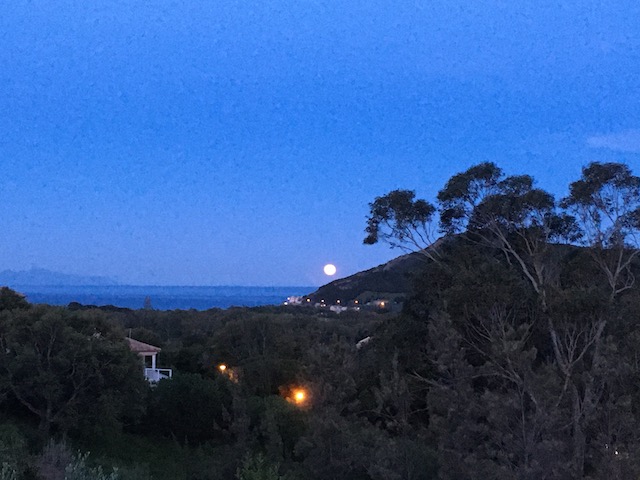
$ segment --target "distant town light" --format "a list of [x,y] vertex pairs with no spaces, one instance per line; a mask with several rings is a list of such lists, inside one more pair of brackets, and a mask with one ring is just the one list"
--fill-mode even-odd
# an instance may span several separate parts
[[218,368],[221,372],[225,372],[227,368],[228,367],[224,364],[220,364],[218,367]]

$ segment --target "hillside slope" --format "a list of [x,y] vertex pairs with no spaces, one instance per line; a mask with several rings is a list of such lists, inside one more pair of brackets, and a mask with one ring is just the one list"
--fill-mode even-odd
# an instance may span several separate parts
[[308,296],[314,303],[323,300],[328,304],[335,304],[339,299],[341,304],[346,304],[357,299],[362,303],[381,298],[392,300],[398,297],[403,298],[411,289],[412,275],[424,267],[426,259],[423,254],[416,252],[400,256],[386,263],[341,279],[336,280],[323,286]]

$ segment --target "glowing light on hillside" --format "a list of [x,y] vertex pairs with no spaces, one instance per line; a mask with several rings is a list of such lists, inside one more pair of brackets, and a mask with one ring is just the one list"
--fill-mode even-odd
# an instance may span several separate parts
[[227,366],[224,364],[222,364],[218,366],[218,368],[221,372],[225,372],[227,370]]
[[332,264],[328,264],[324,266],[323,270],[326,275],[331,276],[335,275],[337,271],[337,268]]

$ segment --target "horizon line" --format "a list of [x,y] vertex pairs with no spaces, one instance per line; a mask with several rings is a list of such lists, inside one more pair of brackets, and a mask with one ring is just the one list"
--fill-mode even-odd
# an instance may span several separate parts
[[[123,283],[101,284],[39,284],[17,283],[13,286],[22,287],[161,287],[165,288],[169,287],[190,288],[188,287],[207,288],[306,288],[311,287],[315,288],[323,285],[234,285],[230,284],[218,285],[198,285],[176,284],[135,284]],[[12,289],[12,285],[0,285],[0,287],[5,286]]]

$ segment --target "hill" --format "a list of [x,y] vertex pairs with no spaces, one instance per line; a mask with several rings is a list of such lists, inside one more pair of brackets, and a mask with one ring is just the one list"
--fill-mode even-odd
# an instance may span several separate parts
[[18,271],[8,270],[0,271],[0,285],[15,286],[68,286],[89,285],[96,286],[117,285],[117,282],[107,277],[99,276],[87,276],[62,273],[40,268],[31,268],[30,270],[24,271]]
[[345,304],[358,300],[360,304],[383,298],[390,300],[403,299],[411,289],[412,276],[424,267],[426,259],[422,253],[415,252],[400,256],[386,263],[344,278],[338,279],[321,287],[308,296],[314,303],[323,300],[328,304],[340,303]]

